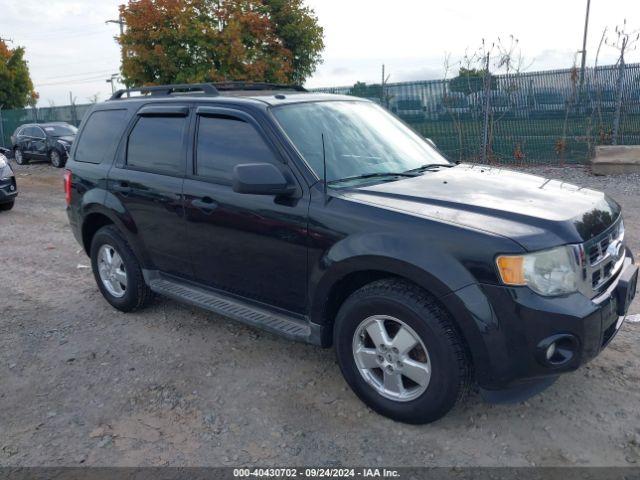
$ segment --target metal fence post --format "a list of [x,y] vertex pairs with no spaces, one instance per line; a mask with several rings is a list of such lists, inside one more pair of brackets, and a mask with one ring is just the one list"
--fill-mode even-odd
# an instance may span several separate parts
[[616,89],[616,103],[614,116],[613,120],[612,137],[612,145],[618,145],[618,138],[620,123],[621,112],[623,92],[624,79],[625,67],[624,56],[621,55],[618,68],[618,75]]
[[485,70],[484,95],[485,93],[484,102],[483,137],[483,143],[481,157],[483,163],[487,163],[489,136],[489,123],[490,101],[491,78],[489,70],[489,66],[490,54],[487,52]]
[[0,105],[0,140],[2,144],[3,148],[5,146],[4,127],[3,123],[2,110],[3,105]]

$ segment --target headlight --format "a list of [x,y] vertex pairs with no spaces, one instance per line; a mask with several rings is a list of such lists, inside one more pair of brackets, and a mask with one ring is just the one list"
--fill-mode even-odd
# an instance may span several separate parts
[[1,169],[7,166],[8,163],[6,158],[4,155],[0,154],[0,169]]
[[574,255],[572,247],[564,246],[549,250],[522,255],[505,255],[497,257],[497,265],[503,284],[517,286],[527,286],[540,295],[548,296],[561,295],[577,291],[579,271],[578,262]]
[[70,144],[66,142],[59,140],[56,142],[58,143],[64,147],[65,151],[68,151],[70,147]]

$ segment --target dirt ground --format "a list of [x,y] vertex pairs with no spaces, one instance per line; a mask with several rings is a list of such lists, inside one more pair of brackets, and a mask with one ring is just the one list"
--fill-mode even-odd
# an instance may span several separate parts
[[[64,210],[62,172],[46,165],[16,167],[20,194],[14,210],[0,215],[0,465],[90,465],[113,466],[285,465],[494,466],[640,465],[640,324],[627,323],[612,344],[593,363],[562,377],[544,393],[517,405],[488,405],[476,394],[437,423],[425,426],[408,426],[385,419],[366,408],[350,391],[341,376],[332,351],[290,342],[160,297],[145,311],[125,315],[111,308],[99,294],[85,256],[73,238]],[[582,168],[533,170],[537,173],[607,191],[624,207],[628,242],[636,257],[640,257],[640,176],[595,178]],[[638,300],[630,313],[640,313]]]

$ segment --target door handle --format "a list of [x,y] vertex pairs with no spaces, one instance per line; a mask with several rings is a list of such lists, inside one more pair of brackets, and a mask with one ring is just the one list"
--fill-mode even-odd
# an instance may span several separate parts
[[196,208],[206,213],[209,213],[216,209],[218,205],[211,197],[206,196],[199,199],[194,199],[191,201],[191,205]]
[[117,181],[114,186],[114,190],[115,190],[126,195],[127,194],[131,192],[131,187],[129,183],[130,182],[124,181]]

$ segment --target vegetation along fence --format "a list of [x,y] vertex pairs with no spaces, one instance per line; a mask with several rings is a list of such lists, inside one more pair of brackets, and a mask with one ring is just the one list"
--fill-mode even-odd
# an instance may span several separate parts
[[[595,145],[612,144],[640,144],[640,64],[622,64],[587,69],[583,80],[578,69],[573,69],[505,75],[477,74],[442,80],[367,85],[359,82],[350,87],[322,88],[313,91],[344,94],[367,98],[385,107],[403,119],[424,136],[431,138],[450,159],[490,163],[577,163],[585,161],[592,157]],[[78,125],[91,105],[0,110],[0,142],[7,146],[16,127],[24,123],[62,121]]]
[[596,145],[611,144],[640,144],[640,63],[586,69],[583,80],[578,69],[572,69],[505,75],[485,75],[481,72],[442,80],[367,85],[359,82],[350,87],[324,88],[313,91],[350,95],[367,98],[389,109],[423,135],[432,139],[450,159],[488,163],[551,163],[555,164],[584,162],[592,156]]

